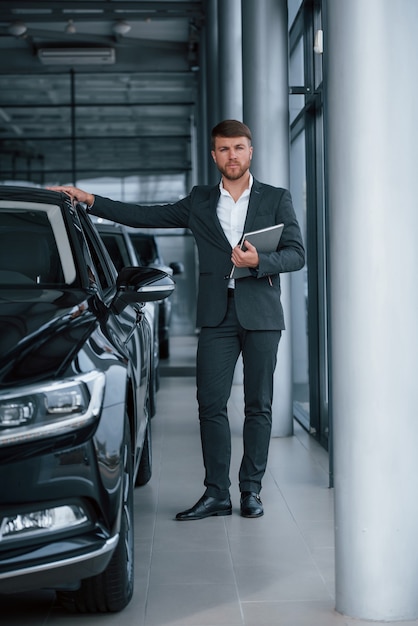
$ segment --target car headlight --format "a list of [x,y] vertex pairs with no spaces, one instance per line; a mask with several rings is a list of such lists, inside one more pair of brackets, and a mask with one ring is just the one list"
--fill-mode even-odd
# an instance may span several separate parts
[[81,505],[73,504],[69,504],[38,510],[25,512],[4,516],[0,523],[0,542],[11,540],[20,537],[38,536],[45,533],[49,533],[76,527],[89,522],[87,514]]
[[94,371],[73,378],[42,385],[42,384],[27,386],[16,391],[0,393],[0,446],[12,445],[38,439],[61,435],[87,425],[99,415],[102,405],[105,383],[105,373]]

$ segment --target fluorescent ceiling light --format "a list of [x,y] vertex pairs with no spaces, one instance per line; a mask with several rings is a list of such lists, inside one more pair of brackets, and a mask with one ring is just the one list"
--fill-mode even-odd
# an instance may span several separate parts
[[112,48],[74,48],[42,48],[38,50],[38,58],[43,64],[50,65],[107,65],[115,63],[115,50]]

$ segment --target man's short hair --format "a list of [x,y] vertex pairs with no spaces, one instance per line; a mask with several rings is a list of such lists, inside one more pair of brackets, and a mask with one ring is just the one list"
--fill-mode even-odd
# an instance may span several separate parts
[[235,120],[224,120],[216,125],[212,130],[211,137],[212,149],[216,148],[215,147],[215,139],[218,137],[240,137],[244,136],[247,137],[251,145],[252,137],[250,129],[243,123],[239,121]]

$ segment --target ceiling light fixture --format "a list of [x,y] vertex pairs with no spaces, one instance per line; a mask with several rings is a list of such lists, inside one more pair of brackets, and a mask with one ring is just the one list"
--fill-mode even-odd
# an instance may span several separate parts
[[112,48],[98,48],[92,47],[88,48],[73,47],[69,48],[42,48],[38,49],[37,54],[40,62],[46,65],[65,65],[69,66],[82,65],[109,65],[115,63],[115,50]]
[[72,34],[76,33],[76,28],[72,19],[69,19],[67,25],[65,29],[65,32],[68,34]]
[[130,24],[123,20],[118,20],[113,26],[113,32],[118,35],[123,36],[127,34],[131,29],[132,28]]
[[23,36],[26,32],[27,31],[27,27],[23,22],[19,21],[14,21],[16,22],[11,23],[8,28],[8,32],[14,36],[19,37]]

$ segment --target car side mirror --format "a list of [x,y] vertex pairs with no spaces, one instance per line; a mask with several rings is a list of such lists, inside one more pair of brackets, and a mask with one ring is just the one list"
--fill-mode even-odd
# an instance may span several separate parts
[[158,269],[147,267],[125,267],[119,272],[116,283],[117,291],[111,305],[115,312],[119,314],[129,305],[136,303],[143,303],[151,301],[159,301],[164,299],[171,295],[175,288],[175,284],[171,277],[166,273]]

